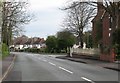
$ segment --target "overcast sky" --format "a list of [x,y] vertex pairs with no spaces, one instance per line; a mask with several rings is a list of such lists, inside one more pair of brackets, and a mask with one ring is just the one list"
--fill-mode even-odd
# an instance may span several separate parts
[[61,30],[62,27],[61,26],[63,19],[65,16],[65,12],[60,10],[59,8],[60,8],[64,6],[70,1],[72,0],[30,0],[30,6],[29,8],[30,12],[34,14],[35,15],[35,19],[29,24],[25,26],[25,32],[26,30],[25,35],[27,35],[29,37],[41,37],[45,38],[50,35],[55,35],[57,31]]

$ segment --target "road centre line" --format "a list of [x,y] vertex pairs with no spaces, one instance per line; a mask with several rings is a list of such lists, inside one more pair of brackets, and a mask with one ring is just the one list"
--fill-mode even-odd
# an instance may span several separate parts
[[46,62],[48,61],[44,59],[43,61]]
[[50,64],[54,66],[55,66],[57,65],[51,62],[47,62]]
[[96,83],[91,80],[85,77],[80,77],[83,79],[92,83]]
[[40,59],[41,61],[41,58],[37,58]]
[[73,74],[73,72],[64,68],[59,66],[59,68],[71,74]]

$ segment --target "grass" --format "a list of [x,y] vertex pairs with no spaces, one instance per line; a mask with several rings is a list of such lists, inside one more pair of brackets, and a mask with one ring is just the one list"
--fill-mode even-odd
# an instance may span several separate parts
[[3,59],[8,56],[10,52],[9,53],[9,49],[7,45],[3,43],[1,48],[2,50],[1,55],[2,53],[1,57],[2,56],[1,58]]
[[2,45],[0,43],[0,61],[2,58]]

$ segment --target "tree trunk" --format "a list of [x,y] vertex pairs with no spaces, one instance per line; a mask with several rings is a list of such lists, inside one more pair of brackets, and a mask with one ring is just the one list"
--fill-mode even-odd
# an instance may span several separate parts
[[83,35],[81,31],[78,36],[78,39],[80,43],[80,47],[83,48]]

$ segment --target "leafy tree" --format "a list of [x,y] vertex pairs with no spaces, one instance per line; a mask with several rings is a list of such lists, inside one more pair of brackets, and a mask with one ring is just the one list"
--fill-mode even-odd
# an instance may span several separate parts
[[56,51],[57,45],[57,38],[54,36],[48,36],[46,40],[46,43],[48,52],[52,53]]
[[[113,44],[115,47],[115,48],[117,55],[119,55],[120,56],[120,36],[119,38],[120,34],[120,29],[116,29],[114,33],[113,34]],[[119,58],[120,58],[120,57],[119,57]]]
[[71,32],[67,30],[62,30],[64,31],[61,31],[57,33],[58,43],[58,48],[61,50],[65,50],[67,53],[67,47],[72,47],[75,42],[75,37]]
[[119,44],[120,46],[120,36],[119,38],[120,34],[120,29],[116,29],[114,33],[113,34],[114,39],[113,40],[113,44]]
[[93,46],[93,42],[91,32],[92,31],[88,31],[84,33],[84,37],[83,40],[86,44],[87,49],[88,48],[92,48]]

